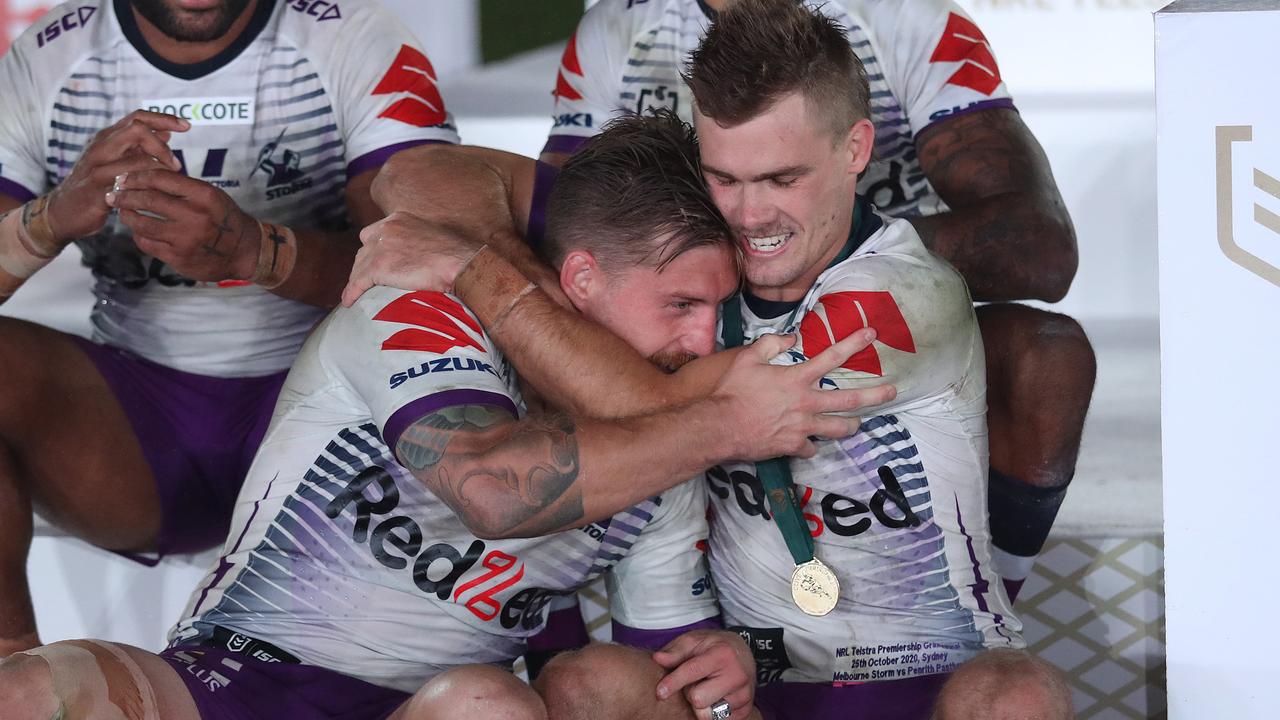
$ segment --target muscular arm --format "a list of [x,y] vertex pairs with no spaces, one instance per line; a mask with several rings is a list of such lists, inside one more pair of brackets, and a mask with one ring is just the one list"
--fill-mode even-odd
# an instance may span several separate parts
[[[705,403],[678,411],[622,421],[576,421],[565,415],[530,416],[517,422],[502,410],[481,406],[451,407],[426,416],[405,430],[396,445],[398,460],[459,516],[476,535],[483,538],[540,536],[608,517],[696,474],[734,454],[731,440],[713,404]],[[663,453],[653,453],[655,447],[665,448]]]
[[915,141],[925,176],[952,210],[936,215],[911,219],[928,247],[954,265],[965,278],[976,301],[1035,299],[1056,302],[1064,297],[1076,272],[1078,258],[1074,228],[1055,182],[1044,152],[1015,110],[1002,108],[978,111],[941,121],[926,129]]

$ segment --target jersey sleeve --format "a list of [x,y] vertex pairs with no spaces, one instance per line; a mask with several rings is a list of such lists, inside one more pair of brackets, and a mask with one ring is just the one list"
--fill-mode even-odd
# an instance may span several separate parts
[[969,296],[961,278],[952,268],[933,258],[878,253],[855,257],[837,270],[841,274],[825,284],[819,298],[800,321],[798,347],[774,360],[778,363],[791,364],[812,357],[863,327],[872,326],[878,334],[872,345],[850,357],[843,365],[827,375],[823,386],[845,389],[891,384],[898,390],[895,399],[883,406],[859,409],[855,414],[865,416],[908,409],[955,384],[965,382],[973,372],[982,372],[980,337]]
[[443,408],[481,405],[497,408],[518,417],[515,394],[504,377],[503,363],[474,315],[452,296],[441,293],[396,291],[388,288],[375,288],[360,299],[351,311],[338,310],[343,320],[327,331],[342,339],[330,345],[340,374],[367,405],[388,447],[394,448],[404,430],[422,418]]
[[447,110],[437,83],[437,74],[418,40],[390,13],[371,3],[357,7],[342,31],[342,37],[325,50],[332,53],[329,69],[346,147],[349,177],[379,166],[398,150],[427,142],[458,143],[459,139],[453,119]]
[[29,36],[24,36],[0,60],[0,96],[3,100],[4,110],[0,112],[0,193],[24,202],[47,191],[47,185],[44,159],[45,140],[42,132],[43,102],[46,93],[37,88],[29,57]]
[[620,27],[626,17],[619,14],[613,2],[599,2],[585,13],[566,46],[558,69],[552,94],[554,99],[553,125],[543,152],[572,153],[587,139],[597,134],[601,126],[619,112],[619,85],[629,39]]
[[[652,643],[634,640],[647,634],[639,631],[656,631],[685,630],[718,617],[717,601],[709,578],[704,549],[708,532],[705,492],[700,478],[682,484],[664,494],[652,520],[645,526],[628,553],[612,568],[606,580],[616,641],[645,646]],[[620,627],[633,637],[618,637]]]
[[1003,80],[990,43],[975,22],[955,3],[948,0],[883,0],[875,4],[869,19],[871,29],[888,59],[885,68],[891,87],[897,88],[913,132],[917,133],[938,120],[957,115],[995,107],[1013,107],[1012,99]]

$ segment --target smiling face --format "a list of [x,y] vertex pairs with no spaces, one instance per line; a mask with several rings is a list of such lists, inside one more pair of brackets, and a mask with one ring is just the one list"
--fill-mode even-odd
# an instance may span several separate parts
[[843,133],[834,132],[826,115],[814,110],[801,92],[792,92],[747,121],[726,128],[697,111],[695,121],[700,143],[703,172],[715,203],[728,222],[743,252],[745,273],[751,292],[767,300],[799,300],[846,243],[850,229],[858,175],[868,163],[875,134],[869,122],[863,119]]
[[222,38],[250,4],[251,0],[132,0],[133,5],[139,14],[168,37],[183,42],[208,42]]
[[738,273],[732,250],[726,243],[693,248],[672,259],[660,269],[651,264],[612,269],[601,268],[588,253],[572,252],[562,269],[562,288],[585,316],[603,325],[661,368],[670,373],[691,360],[714,352],[718,305],[738,289]]

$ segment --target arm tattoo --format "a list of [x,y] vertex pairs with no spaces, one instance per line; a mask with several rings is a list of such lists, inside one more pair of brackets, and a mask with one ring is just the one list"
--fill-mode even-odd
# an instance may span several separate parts
[[419,478],[476,533],[493,537],[537,536],[564,529],[583,518],[582,494],[576,483],[580,475],[580,455],[574,422],[565,415],[530,416],[514,424],[505,412],[482,406],[446,408],[421,419],[403,433],[396,446],[401,462]]
[[207,254],[227,257],[228,253],[217,249],[222,240],[224,235],[235,232],[234,231],[230,221],[235,209],[232,207],[227,208],[221,221],[215,225],[217,233],[211,244],[207,244],[203,248]]
[[937,122],[917,138],[918,155],[927,178],[952,211],[912,221],[928,246],[958,268],[967,280],[976,299],[1003,300],[1054,295],[1054,286],[1074,275],[1076,248],[1074,230],[1042,149],[1015,110],[993,108]]

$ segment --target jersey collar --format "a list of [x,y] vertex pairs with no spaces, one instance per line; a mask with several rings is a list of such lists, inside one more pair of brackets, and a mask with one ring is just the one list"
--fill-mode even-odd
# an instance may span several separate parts
[[253,15],[243,31],[229,46],[213,57],[199,63],[181,64],[170,62],[159,55],[145,40],[137,23],[129,0],[114,0],[114,10],[123,33],[133,47],[154,67],[168,75],[185,80],[196,80],[211,74],[234,61],[258,36],[267,24],[275,9],[276,0],[259,0]]

